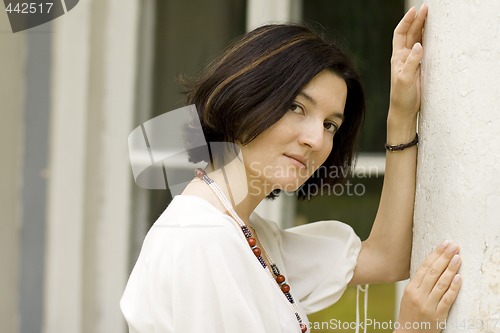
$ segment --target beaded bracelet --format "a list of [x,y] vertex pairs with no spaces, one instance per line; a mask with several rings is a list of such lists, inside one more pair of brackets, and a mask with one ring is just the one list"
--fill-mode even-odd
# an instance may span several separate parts
[[385,149],[391,152],[396,151],[401,151],[407,148],[417,145],[418,141],[418,134],[416,134],[415,139],[409,143],[396,145],[388,145],[386,142],[385,147]]

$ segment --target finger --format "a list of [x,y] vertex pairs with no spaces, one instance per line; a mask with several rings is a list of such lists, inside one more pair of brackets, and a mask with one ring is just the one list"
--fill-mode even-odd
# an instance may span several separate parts
[[450,263],[454,255],[458,253],[459,249],[456,244],[451,244],[434,262],[430,268],[426,273],[419,288],[423,293],[430,294],[431,290],[437,282],[439,278],[443,273]]
[[406,40],[406,47],[411,49],[415,43],[422,41],[422,35],[424,26],[428,11],[428,7],[427,4],[423,4],[417,14],[417,15],[411,24],[407,33]]
[[416,9],[415,7],[411,7],[401,20],[396,27],[394,31],[393,40],[393,49],[395,50],[404,48],[406,45],[407,33],[415,17]]
[[414,276],[411,280],[417,287],[420,286],[426,273],[431,267],[432,265],[437,259],[447,248],[450,244],[449,240],[445,240],[437,247],[435,249],[431,254],[427,256],[422,264],[418,268]]
[[450,287],[452,283],[453,279],[456,275],[460,266],[461,262],[460,256],[457,254],[455,254],[449,264],[447,268],[444,272],[439,278],[437,282],[434,286],[428,298],[428,302],[437,308],[438,303]]
[[455,301],[457,297],[459,291],[461,287],[462,281],[460,274],[456,274],[452,280],[452,282],[449,288],[443,296],[438,304],[437,309],[437,313],[441,316],[446,317],[448,314],[451,307]]
[[422,59],[423,55],[423,49],[420,43],[416,43],[413,47],[405,62],[400,74],[402,79],[407,82],[411,81],[412,82],[415,75]]

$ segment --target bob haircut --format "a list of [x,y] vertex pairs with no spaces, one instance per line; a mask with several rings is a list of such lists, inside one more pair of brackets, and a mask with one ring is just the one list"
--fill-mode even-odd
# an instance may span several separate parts
[[[228,142],[246,145],[279,120],[289,109],[297,95],[310,80],[323,70],[329,70],[345,80],[347,87],[347,96],[344,113],[344,120],[333,139],[333,148],[323,165],[296,191],[300,199],[309,199],[319,193],[318,189],[344,182],[353,165],[365,112],[364,92],[359,77],[350,60],[338,46],[304,26],[292,24],[265,25],[248,33],[234,43],[196,79],[184,83],[187,89],[187,102],[196,106],[206,142]],[[202,161],[213,163],[213,158],[221,158],[214,152],[209,152],[211,156],[199,156],[195,149],[189,153],[189,161],[196,163]],[[266,197],[273,199],[281,190],[275,190]],[[315,194],[311,193],[310,188],[315,188]]]

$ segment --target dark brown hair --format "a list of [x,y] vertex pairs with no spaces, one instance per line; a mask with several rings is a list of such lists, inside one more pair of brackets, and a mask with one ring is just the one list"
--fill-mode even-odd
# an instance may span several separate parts
[[[365,106],[363,89],[357,73],[348,57],[335,43],[327,41],[324,37],[301,25],[284,24],[262,26],[245,35],[226,50],[219,58],[214,61],[200,77],[186,84],[187,90],[187,102],[196,106],[206,142],[237,142],[243,145],[247,144],[280,119],[288,110],[298,93],[314,76],[324,70],[330,70],[345,80],[348,89],[343,123],[334,137],[332,151],[325,162],[298,191],[299,198],[308,198],[312,196],[307,189],[312,183],[318,186],[339,184],[345,180],[345,172],[338,172],[332,177],[330,172],[325,173],[325,169],[338,168],[349,171],[353,164],[364,115]],[[190,161],[195,162],[208,161],[215,156],[199,156],[190,151]],[[267,197],[274,198],[279,191],[275,191]]]

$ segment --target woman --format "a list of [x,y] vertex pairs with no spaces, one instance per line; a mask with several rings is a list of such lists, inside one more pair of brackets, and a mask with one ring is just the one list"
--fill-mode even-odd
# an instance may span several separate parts
[[[312,185],[321,188],[343,181],[343,172],[329,172],[351,168],[364,111],[364,98],[358,76],[344,53],[306,28],[293,25],[272,25],[259,28],[246,35],[225,52],[189,90],[188,101],[196,106],[205,138],[210,145],[209,155],[202,155],[194,148],[189,155],[191,162],[207,161],[210,167],[199,171],[180,196],[176,196],[148,233],[122,299],[121,306],[131,332],[305,332],[309,330],[306,314],[326,307],[338,300],[348,284],[391,282],[407,278],[409,274],[417,146],[416,121],[420,103],[420,62],[423,52],[420,42],[428,7],[423,6],[418,13],[412,7],[395,30],[393,44],[391,95],[387,124],[387,145],[386,174],[379,208],[369,238],[362,243],[348,225],[333,221],[324,221],[284,230],[252,213],[263,199],[276,197],[280,191],[297,191],[299,198],[313,198]],[[445,241],[426,259],[405,290],[396,332],[420,332],[415,322],[427,322],[433,325],[427,332],[440,332],[439,323],[445,319],[460,287],[458,247]]]

